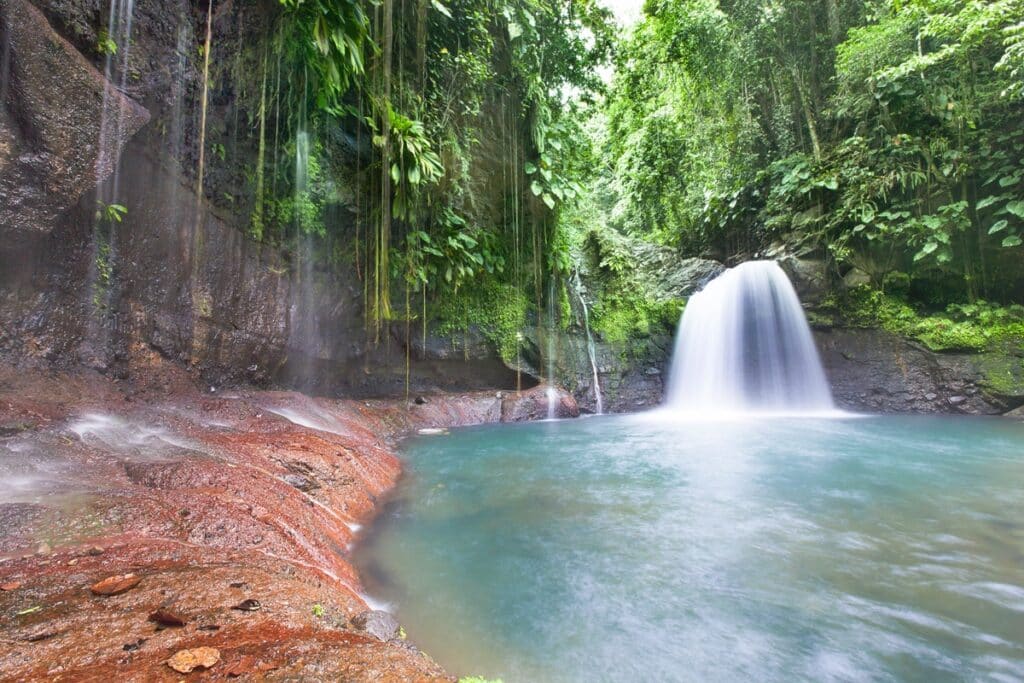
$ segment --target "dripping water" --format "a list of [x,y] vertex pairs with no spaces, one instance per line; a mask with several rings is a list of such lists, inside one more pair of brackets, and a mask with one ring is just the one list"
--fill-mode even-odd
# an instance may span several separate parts
[[592,374],[592,384],[595,403],[595,410],[598,415],[603,414],[603,399],[601,391],[595,344],[589,323],[589,311],[583,293],[582,283],[578,270],[574,274],[576,285],[575,289],[581,306],[582,316],[587,343],[587,348]]
[[310,391],[314,374],[312,363],[317,354],[318,327],[314,307],[315,296],[313,279],[314,273],[314,253],[312,235],[315,226],[307,224],[300,208],[305,201],[309,188],[310,135],[308,129],[308,117],[305,96],[300,103],[295,138],[294,199],[296,214],[294,221],[295,237],[294,257],[295,269],[293,285],[291,289],[290,324],[290,347],[298,351],[302,361],[294,370],[296,379],[303,390]]
[[107,51],[104,64],[104,84],[101,104],[99,133],[94,171],[97,182],[105,181],[97,186],[91,259],[89,267],[86,308],[90,312],[85,338],[86,363],[104,365],[112,336],[118,325],[116,309],[118,296],[116,271],[118,255],[117,224],[120,220],[120,212],[113,212],[109,207],[126,203],[120,196],[120,173],[118,156],[123,139],[127,104],[123,96],[128,85],[134,0],[111,0],[106,32],[116,49]]
[[118,92],[114,92],[110,87],[104,87],[101,115],[100,137],[96,164],[97,178],[103,178],[109,170],[112,174],[103,199],[107,204],[114,203],[118,196],[119,186],[119,175],[117,156],[123,135],[126,107],[121,96],[128,89],[129,61],[132,44],[131,38],[134,0],[112,0],[108,20],[107,34],[116,46],[116,50],[106,52],[104,75],[108,85],[116,85]]

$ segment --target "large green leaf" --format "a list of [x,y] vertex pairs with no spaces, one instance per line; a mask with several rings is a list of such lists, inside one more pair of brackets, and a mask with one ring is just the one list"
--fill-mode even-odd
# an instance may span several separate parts
[[1017,200],[1010,202],[1006,205],[1006,210],[1020,218],[1024,218],[1024,201]]

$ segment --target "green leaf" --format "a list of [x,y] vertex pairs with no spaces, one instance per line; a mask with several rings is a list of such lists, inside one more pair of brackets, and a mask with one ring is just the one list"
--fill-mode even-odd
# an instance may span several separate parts
[[536,196],[540,196],[543,192],[543,186],[537,181],[535,180],[531,182],[531,192]]
[[927,242],[924,246],[916,255],[915,253],[914,260],[916,261],[920,260],[936,251],[939,245],[935,242]]
[[526,162],[524,169],[525,173],[529,175],[536,173],[537,169],[536,165],[531,162]]
[[1019,246],[1023,243],[1021,237],[1017,235],[1012,235],[1003,239],[1002,244],[1003,247],[1015,247]]
[[432,5],[434,9],[448,18],[452,18],[452,15],[450,11],[447,7],[437,0],[432,0]]
[[1024,201],[1017,200],[1008,203],[1005,208],[1011,213],[1020,218],[1024,218]]
[[993,224],[988,232],[989,235],[995,234],[1005,229],[1008,225],[1008,221],[1004,219],[997,222]]
[[986,208],[1005,198],[1005,196],[999,195],[991,195],[982,199],[977,203],[976,208],[977,210],[981,210]]
[[556,201],[554,197],[550,194],[544,193],[542,197],[543,202],[547,205],[549,209],[554,209]]

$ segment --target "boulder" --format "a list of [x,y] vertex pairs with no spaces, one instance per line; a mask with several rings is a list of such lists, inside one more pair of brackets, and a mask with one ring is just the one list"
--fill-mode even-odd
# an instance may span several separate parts
[[3,104],[0,120],[0,197],[0,228],[9,236],[21,232],[49,232],[60,214],[77,203],[80,197],[112,174],[125,144],[149,119],[148,111],[117,90],[82,54],[56,32],[41,11],[26,0],[1,0],[0,5],[0,35],[9,48],[7,72],[0,76]]
[[883,330],[834,328],[826,332],[816,331],[815,337],[835,400],[840,407],[860,411],[894,413],[960,413],[990,415],[1002,414],[1024,403],[1024,382],[1018,385],[1006,380],[997,381],[1001,391],[992,388],[995,361],[1001,359],[1000,368],[1013,362],[1005,356],[990,357],[985,354],[953,353],[935,353],[913,342]]
[[399,636],[400,626],[396,618],[388,612],[380,610],[369,610],[354,616],[351,620],[353,626],[359,630],[363,631],[381,641],[387,642],[393,640]]
[[871,278],[869,274],[858,268],[854,268],[847,273],[843,279],[843,286],[848,289],[851,289],[859,286],[871,284]]
[[828,292],[829,282],[828,274],[824,260],[812,258],[800,258],[790,255],[780,258],[777,262],[790,279],[802,303],[809,304],[819,303]]

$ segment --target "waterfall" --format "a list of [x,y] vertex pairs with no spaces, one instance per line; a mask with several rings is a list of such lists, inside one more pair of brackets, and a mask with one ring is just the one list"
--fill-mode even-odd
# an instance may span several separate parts
[[551,420],[557,418],[557,406],[559,399],[558,393],[555,387],[555,372],[556,336],[557,330],[555,316],[555,298],[556,294],[555,277],[551,276],[549,283],[549,287],[547,307],[547,331],[546,335],[547,357],[547,381],[549,385],[546,391],[547,405],[547,419]]
[[[121,93],[126,92],[128,82],[134,0],[111,0],[106,37],[110,44],[105,46],[106,55],[104,73],[106,81],[111,84],[116,84]],[[103,169],[112,168],[112,175],[106,199],[107,203],[113,203],[118,199],[119,177],[117,158],[120,143],[123,136],[125,108],[108,87],[104,88],[101,115],[100,135],[96,165],[98,177],[102,177]]]
[[596,359],[596,349],[593,337],[589,323],[589,311],[585,300],[583,296],[582,283],[578,271],[575,272],[576,286],[576,291],[581,307],[587,344],[588,355],[591,367],[596,414],[600,415],[603,414],[603,399],[600,386],[598,367]]
[[667,395],[667,404],[671,409],[689,412],[817,412],[834,410],[832,398],[812,336],[798,298],[787,276],[774,261],[747,262],[724,273],[691,298],[684,312],[677,337]]

